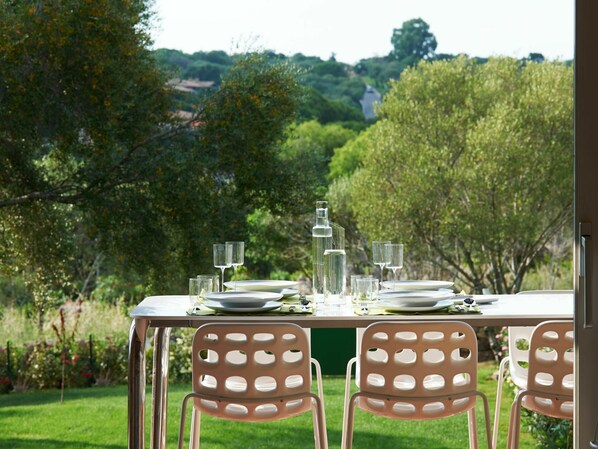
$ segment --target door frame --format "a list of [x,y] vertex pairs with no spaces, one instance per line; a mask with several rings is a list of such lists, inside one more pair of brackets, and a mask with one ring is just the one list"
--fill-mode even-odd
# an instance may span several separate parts
[[598,306],[597,296],[598,290],[598,246],[592,240],[592,226],[598,237],[598,134],[597,130],[598,110],[598,54],[596,44],[598,40],[598,2],[594,0],[576,0],[575,5],[575,144],[575,172],[574,217],[575,235],[574,256],[575,314],[575,348],[576,352],[575,375],[574,449],[585,449],[590,447],[590,442],[596,438],[594,434],[598,416],[598,383],[596,379],[598,368],[598,320],[597,316]]

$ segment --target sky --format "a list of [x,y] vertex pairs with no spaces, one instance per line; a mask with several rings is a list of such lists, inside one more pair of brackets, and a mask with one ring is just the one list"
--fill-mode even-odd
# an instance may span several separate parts
[[296,53],[329,59],[333,54],[338,61],[353,64],[364,58],[387,55],[392,49],[390,39],[394,28],[401,28],[404,21],[419,17],[428,24],[438,43],[436,52],[452,54],[466,53],[470,56],[511,56],[520,58],[532,53],[542,53],[546,58],[563,60],[574,59],[574,0],[371,0],[367,1],[345,0],[154,0],[157,15],[152,34],[155,48],[177,49],[187,53],[199,51],[223,50],[230,54],[255,50],[270,50],[290,56]]

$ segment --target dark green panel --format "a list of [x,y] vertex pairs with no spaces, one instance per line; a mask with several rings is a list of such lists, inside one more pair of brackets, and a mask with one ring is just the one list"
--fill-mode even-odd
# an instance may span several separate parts
[[312,356],[318,360],[322,368],[323,374],[345,374],[347,362],[355,355],[355,329],[349,328],[324,329],[316,328],[311,330],[311,344]]

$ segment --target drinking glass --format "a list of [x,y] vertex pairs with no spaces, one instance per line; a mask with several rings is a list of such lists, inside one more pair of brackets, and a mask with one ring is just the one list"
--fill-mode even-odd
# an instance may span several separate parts
[[368,304],[372,303],[376,298],[378,293],[379,287],[379,283],[377,279],[372,277],[364,277],[356,279],[356,293],[357,301],[360,305],[361,308],[364,313],[368,313]]
[[230,257],[228,257],[227,252],[228,246],[225,244],[213,244],[213,250],[214,266],[221,269],[222,277],[220,291],[224,292],[224,273],[225,269],[231,267]]
[[358,300],[357,280],[366,277],[365,275],[361,274],[354,274],[356,275],[351,275],[350,280],[350,289],[351,297],[352,301],[356,303]]
[[204,275],[198,275],[197,278],[199,281],[199,301],[201,302],[207,292],[208,293],[213,292],[214,290],[218,291],[218,276],[210,274]]
[[391,269],[394,275],[395,281],[398,280],[397,271],[403,267],[403,244],[389,243],[385,245],[386,255],[388,261],[387,268]]
[[235,282],[234,287],[236,290],[237,271],[238,267],[244,264],[244,241],[232,241],[225,243],[227,247],[227,262],[234,267]]
[[199,300],[199,279],[196,277],[192,277],[194,278],[189,278],[189,304],[192,308]]
[[385,249],[385,246],[391,243],[390,241],[372,241],[372,258],[374,264],[380,266],[380,281],[383,282],[383,275],[384,267],[390,262]]

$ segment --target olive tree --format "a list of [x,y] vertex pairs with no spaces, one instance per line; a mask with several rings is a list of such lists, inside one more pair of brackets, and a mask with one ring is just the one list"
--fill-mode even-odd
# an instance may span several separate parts
[[501,294],[518,291],[526,273],[549,241],[571,222],[573,191],[573,69],[557,62],[527,63],[508,58],[494,58],[481,65],[463,56],[450,61],[424,62],[404,72],[400,81],[394,82],[380,109],[382,118],[368,134],[369,150],[352,179],[353,208],[361,228],[367,235],[405,241],[407,265],[427,262],[451,274],[463,284],[476,291],[488,285]]
[[253,208],[265,205],[283,208],[289,203],[284,189],[290,173],[280,168],[278,149],[288,124],[294,117],[300,93],[296,70],[286,64],[270,62],[266,56],[252,53],[238,59],[237,64],[228,71],[217,90],[199,98],[192,119],[183,122],[174,115],[175,103],[166,78],[150,49],[149,26],[152,17],[148,0],[110,0],[0,1],[0,269],[24,276],[34,296],[40,324],[54,289],[72,294],[81,288],[74,276],[74,264],[84,262],[88,267],[103,253],[114,270],[136,272],[154,292],[183,289],[185,278],[211,266],[211,242],[244,236],[246,216]]

